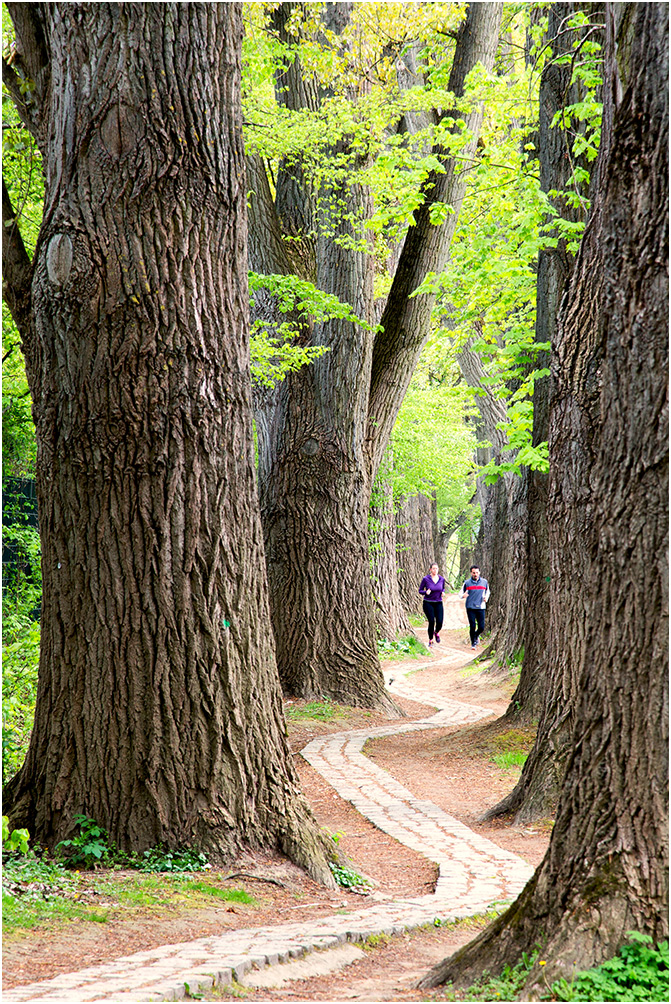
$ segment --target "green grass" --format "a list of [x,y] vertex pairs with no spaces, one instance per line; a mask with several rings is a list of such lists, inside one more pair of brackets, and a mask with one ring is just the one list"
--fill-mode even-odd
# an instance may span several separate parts
[[460,679],[467,679],[483,672],[485,667],[481,664],[475,662],[461,669],[458,674]]
[[509,751],[503,753],[492,755],[491,760],[499,767],[506,770],[522,768],[529,754],[516,751]]
[[211,900],[249,904],[255,904],[256,900],[243,889],[221,886],[210,880],[194,879],[185,875],[144,874],[140,875],[111,876],[106,879],[94,879],[96,890],[114,901],[114,904],[123,909],[143,908],[148,909],[180,905],[194,908],[209,905]]
[[57,896],[45,899],[24,895],[16,898],[3,891],[2,904],[3,930],[7,934],[21,930],[29,930],[38,927],[51,927],[56,923],[71,922],[77,920],[84,920],[101,924],[108,920],[109,910],[102,910],[80,904]]
[[310,720],[325,721],[330,721],[335,718],[344,717],[346,713],[347,709],[340,705],[326,698],[321,701],[312,701],[305,704],[296,706],[289,704],[285,705],[285,716],[287,720],[294,721]]
[[139,913],[159,914],[166,911],[173,913],[175,909],[190,910],[209,907],[224,902],[255,906],[257,901],[242,888],[233,888],[220,884],[223,880],[216,874],[208,874],[208,878],[197,878],[190,874],[123,873],[112,870],[83,873],[66,870],[61,862],[41,860],[30,854],[9,860],[3,870],[3,919],[6,932],[46,927],[75,921],[103,922],[110,918],[117,920],[135,916]]

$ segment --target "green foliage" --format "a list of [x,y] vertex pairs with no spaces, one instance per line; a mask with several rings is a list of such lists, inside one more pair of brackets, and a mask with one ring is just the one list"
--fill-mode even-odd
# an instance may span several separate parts
[[21,477],[34,476],[36,453],[35,427],[32,419],[31,400],[25,372],[25,364],[17,328],[5,303],[3,302],[2,313],[3,335],[2,394],[2,465],[3,479],[9,476]]
[[24,828],[9,830],[9,818],[3,815],[2,818],[2,844],[3,852],[18,852],[23,855],[27,854],[29,847],[29,842],[30,836],[28,830]]
[[420,369],[412,381],[399,412],[392,435],[391,448],[393,459],[390,478],[395,498],[420,493],[437,496],[439,524],[450,524],[469,504],[473,493],[473,455],[476,441],[472,429],[465,425],[473,410],[470,396],[462,385],[454,386],[448,375],[440,384]]
[[[38,532],[30,526],[17,523],[9,526],[3,525],[3,546],[12,545],[15,561],[3,591],[3,670],[2,693],[2,770],[3,784],[17,772],[26,754],[33,722],[39,661],[40,627],[32,618],[32,611],[38,606],[41,596],[40,544]],[[12,506],[12,499],[5,497],[6,508]]]
[[353,869],[347,866],[333,862],[329,862],[329,866],[336,881],[341,887],[358,891],[363,891],[372,887],[371,882],[363,877]]
[[[415,133],[397,131],[408,111],[455,108],[454,98],[445,91],[453,44],[447,40],[464,17],[462,5],[435,3],[412,8],[396,3],[354,4],[350,21],[338,37],[324,30],[318,5],[295,5],[288,27],[289,42],[279,42],[269,24],[270,11],[252,3],[246,7],[248,15],[244,54],[245,75],[243,85],[247,151],[261,155],[269,165],[299,166],[303,178],[318,198],[320,231],[338,241],[353,241],[364,250],[370,250],[369,230],[381,262],[388,256],[387,242],[400,239],[421,199],[419,188],[433,168],[442,169],[431,150],[434,140],[456,150],[466,142],[463,126],[452,131],[455,119],[449,117]],[[273,75],[298,59],[306,79],[319,81],[323,89],[319,108],[291,110],[277,103]],[[349,218],[350,235],[344,236],[338,224],[344,215],[340,201],[341,190],[356,183],[366,184],[373,198],[376,210],[371,220]],[[421,40],[425,41],[422,59],[427,85],[400,92],[394,65],[397,54]],[[461,115],[469,105],[470,96],[457,104]]]
[[297,342],[313,324],[337,318],[347,320],[369,330],[373,330],[366,322],[355,314],[350,305],[342,302],[334,295],[325,293],[309,282],[294,275],[265,275],[249,272],[250,291],[254,305],[254,294],[264,291],[274,298],[276,305],[281,313],[291,315],[291,319],[276,327],[271,327],[264,320],[258,319],[252,327],[250,349],[252,378],[259,385],[272,386],[284,379],[286,375],[317,359],[330,350],[326,345],[304,345]]
[[91,818],[83,814],[73,816],[73,822],[79,827],[79,834],[70,839],[60,841],[53,850],[65,857],[69,868],[80,864],[87,868],[110,862],[110,854],[113,849],[106,830],[101,827]]
[[[480,355],[485,368],[485,390],[506,403],[507,419],[498,426],[508,437],[507,456],[484,466],[479,474],[490,485],[506,472],[520,473],[523,467],[546,471],[548,467],[547,443],[532,444],[534,385],[549,372],[543,354],[550,346],[535,341],[536,265],[540,249],[557,247],[561,239],[569,253],[575,253],[581,238],[588,204],[585,195],[589,179],[585,164],[593,160],[599,147],[601,107],[594,97],[600,80],[600,52],[584,12],[577,12],[564,27],[571,41],[572,51],[553,60],[571,65],[572,82],[579,87],[583,99],[567,106],[555,118],[555,128],[562,130],[573,172],[566,191],[545,193],[540,190],[535,151],[529,140],[537,126],[537,95],[541,69],[552,56],[551,45],[542,39],[548,25],[526,25],[535,47],[532,64],[511,56],[506,73],[494,80],[480,82],[486,94],[486,112],[481,135],[482,152],[470,173],[467,191],[451,251],[451,263],[442,275],[428,275],[414,295],[430,291],[438,294],[436,315],[441,325],[427,346],[426,359],[434,362],[467,344]],[[513,17],[511,40],[522,28],[527,12],[519,9]],[[565,206],[583,213],[581,221],[563,219],[562,213]]]
[[[44,186],[41,158],[35,141],[22,124],[12,99],[3,89],[2,102],[3,146],[2,154],[3,178],[13,207],[18,228],[29,256],[33,255],[41,223],[44,194]],[[34,474],[36,450],[34,429],[31,413],[31,404],[18,331],[7,307],[3,301],[2,425],[3,475],[25,476]],[[5,57],[12,58],[14,34],[11,21],[3,4],[3,50]]]
[[626,936],[630,939],[615,957],[590,970],[577,972],[571,980],[560,979],[551,985],[552,995],[542,998],[546,1000],[565,1001],[646,1001],[657,1002],[669,999],[669,950],[667,941],[660,943],[655,947],[651,937],[631,930]]
[[73,920],[85,917],[98,921],[105,921],[107,914],[101,914],[79,905],[73,901],[76,894],[76,877],[66,872],[63,863],[39,857],[32,850],[20,856],[11,855],[3,863],[2,882],[3,928],[7,934],[17,929],[29,929],[57,919]]
[[84,868],[98,867],[102,865],[109,867],[116,865],[148,873],[189,872],[203,871],[212,868],[205,853],[192,848],[182,848],[171,850],[159,846],[151,848],[141,853],[128,853],[118,850],[110,839],[107,831],[93,819],[83,814],[73,816],[73,821],[80,831],[76,836],[59,842],[54,849],[56,854],[64,858],[67,866],[71,868],[81,864]]
[[421,643],[414,634],[403,638],[390,641],[386,639],[378,639],[377,645],[379,658],[383,660],[398,659],[408,656],[414,658],[421,656],[426,656],[426,646]]
[[39,623],[28,623],[9,636],[15,638],[3,647],[3,668],[2,769],[3,785],[19,770],[27,751],[33,721],[37,687],[40,635]]
[[3,863],[3,881],[6,885],[17,884],[23,884],[27,886],[39,886],[42,891],[50,891],[69,888],[73,886],[73,878],[66,871],[62,862],[38,856],[34,851],[28,851],[20,856],[12,856]]

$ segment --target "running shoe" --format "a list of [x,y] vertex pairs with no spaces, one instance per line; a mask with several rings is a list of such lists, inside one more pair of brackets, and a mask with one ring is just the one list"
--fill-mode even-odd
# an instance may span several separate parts
[[435,637],[435,642],[439,644],[440,644],[440,638],[439,634],[436,634]]

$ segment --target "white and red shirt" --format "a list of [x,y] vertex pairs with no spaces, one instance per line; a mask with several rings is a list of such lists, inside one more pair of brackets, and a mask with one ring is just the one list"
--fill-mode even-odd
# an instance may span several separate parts
[[489,595],[489,588],[487,580],[481,577],[475,580],[471,577],[464,582],[461,595],[466,594],[466,609],[484,609]]

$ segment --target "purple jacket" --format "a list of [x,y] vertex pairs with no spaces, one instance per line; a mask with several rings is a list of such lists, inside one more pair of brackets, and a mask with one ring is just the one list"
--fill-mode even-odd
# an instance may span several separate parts
[[435,584],[430,575],[426,575],[423,579],[419,587],[419,592],[426,601],[433,602],[441,602],[442,598],[442,594],[445,589],[445,580],[443,576],[438,575],[438,580]]

